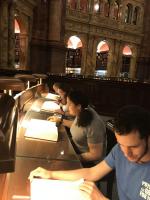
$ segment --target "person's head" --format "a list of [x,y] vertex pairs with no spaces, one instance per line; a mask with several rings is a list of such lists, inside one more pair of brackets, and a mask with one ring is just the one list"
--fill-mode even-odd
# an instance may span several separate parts
[[143,108],[138,106],[132,105],[129,106],[126,106],[120,109],[114,121],[114,128],[117,141],[119,144],[124,154],[127,158],[129,160],[133,162],[138,162],[143,161],[145,157],[149,154],[150,157],[150,113]]
[[52,87],[53,87],[54,92],[57,94],[58,94],[58,90],[61,84],[62,83],[56,82],[55,82]]
[[78,120],[78,126],[84,126],[82,127],[89,125],[91,122],[93,118],[91,111],[88,109],[89,101],[87,96],[80,91],[74,90],[73,90],[69,92],[67,96],[67,102],[69,113],[74,116],[77,116]]
[[60,95],[62,97],[68,96],[67,95],[70,90],[70,88],[67,84],[63,83],[57,83],[59,82],[53,84],[53,89],[57,91],[55,92]]

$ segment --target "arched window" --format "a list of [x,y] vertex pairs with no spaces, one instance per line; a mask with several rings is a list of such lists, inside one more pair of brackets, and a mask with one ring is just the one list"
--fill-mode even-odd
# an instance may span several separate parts
[[140,9],[139,7],[135,7],[133,15],[133,24],[136,25],[139,17]]
[[88,0],[80,0],[80,10],[84,11],[82,12],[87,12],[88,4]]
[[122,64],[121,75],[127,78],[129,74],[130,66],[131,59],[132,53],[132,52],[129,46],[127,44],[123,49],[122,55],[123,53],[122,60]]
[[75,10],[77,7],[77,0],[68,0],[68,2],[67,3],[70,8]]
[[114,2],[113,11],[113,18],[117,20],[118,19],[119,9],[119,5],[117,1]]
[[17,69],[20,65],[20,51],[21,53],[20,44],[20,29],[18,21],[17,21],[15,18],[14,23],[15,31],[14,29],[15,35],[15,66]]
[[132,15],[133,8],[132,4],[128,4],[127,6],[126,4],[125,15],[125,23],[131,23]]
[[109,47],[106,41],[104,41],[106,40],[102,41],[98,44],[97,49],[96,64],[96,74],[99,75],[103,75],[101,76],[105,75],[107,68],[107,61],[109,49]]
[[94,13],[100,13],[101,11],[101,0],[94,0],[94,9],[93,7]]
[[66,64],[66,73],[80,73],[81,69],[81,65],[82,51],[82,42],[79,37],[75,36],[71,36],[68,41],[67,43],[67,47]]
[[110,11],[110,4],[109,0],[105,0],[104,3],[104,13],[105,17],[109,17]]

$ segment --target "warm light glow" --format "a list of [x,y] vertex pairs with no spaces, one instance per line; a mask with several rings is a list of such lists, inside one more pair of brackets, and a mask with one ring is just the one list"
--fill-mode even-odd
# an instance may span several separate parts
[[15,20],[15,33],[20,33],[20,28],[18,23],[16,19]]
[[83,182],[83,179],[76,181],[68,181],[56,180],[38,179],[33,179],[33,180],[31,183],[31,200],[42,200],[40,199],[47,200],[69,200],[87,200],[87,194],[86,194],[79,189],[80,184],[84,183]]
[[76,36],[71,36],[68,41],[67,45],[67,49],[68,48],[76,49],[82,47],[82,43],[80,39],[81,38],[79,38]]
[[132,52],[129,46],[125,46],[123,49],[123,55],[132,55]]
[[94,6],[94,10],[97,11],[99,10],[99,4],[97,2]]
[[25,200],[26,199],[30,199],[30,196],[26,196],[18,195],[14,195],[13,194],[12,199],[17,199],[21,200],[21,199]]
[[102,52],[109,51],[109,47],[107,43],[105,42],[107,41],[102,41],[98,44],[97,49],[98,54],[100,52]]

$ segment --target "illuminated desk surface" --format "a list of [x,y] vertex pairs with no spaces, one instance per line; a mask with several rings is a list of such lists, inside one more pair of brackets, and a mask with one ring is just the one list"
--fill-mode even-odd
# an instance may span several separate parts
[[[31,108],[27,113],[22,121],[19,133],[17,135],[17,150],[16,155],[18,156],[34,158],[41,158],[50,160],[54,159],[63,160],[75,161],[79,161],[79,159],[72,145],[65,129],[63,126],[59,127],[58,128],[58,142],[40,140],[36,139],[29,139],[25,137],[24,136],[26,129],[25,127],[28,122],[29,124],[30,119],[47,119],[50,114],[51,113],[41,112],[37,112],[40,108],[42,104],[45,101],[42,99],[37,99]],[[37,111],[33,111],[36,110],[38,110]]]
[[59,161],[57,160],[47,161],[43,159],[37,159],[21,158],[17,157],[16,162],[16,169],[14,173],[8,174],[7,173],[6,183],[6,187],[7,191],[5,195],[5,200],[18,200],[16,199],[23,200],[30,199],[30,182],[28,179],[29,173],[34,169],[40,166],[51,170],[63,170],[80,168],[80,162],[66,161]]

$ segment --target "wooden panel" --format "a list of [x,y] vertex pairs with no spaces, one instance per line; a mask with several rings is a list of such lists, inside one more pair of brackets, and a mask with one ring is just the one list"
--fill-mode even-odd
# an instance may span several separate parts
[[118,78],[114,79],[108,78],[108,80],[94,77],[87,77],[75,76],[77,77],[54,75],[49,75],[49,81],[48,83],[51,90],[52,90],[52,86],[54,82],[64,82],[69,85],[73,88],[78,89],[87,93],[93,105],[94,105],[99,114],[111,116],[115,116],[115,114],[122,106],[132,104],[138,105],[142,106],[150,111],[150,84],[148,81],[147,83],[143,82],[133,81],[129,79],[122,80]]
[[2,200],[2,198],[4,194],[5,182],[6,178],[6,174],[0,174],[0,200]]

